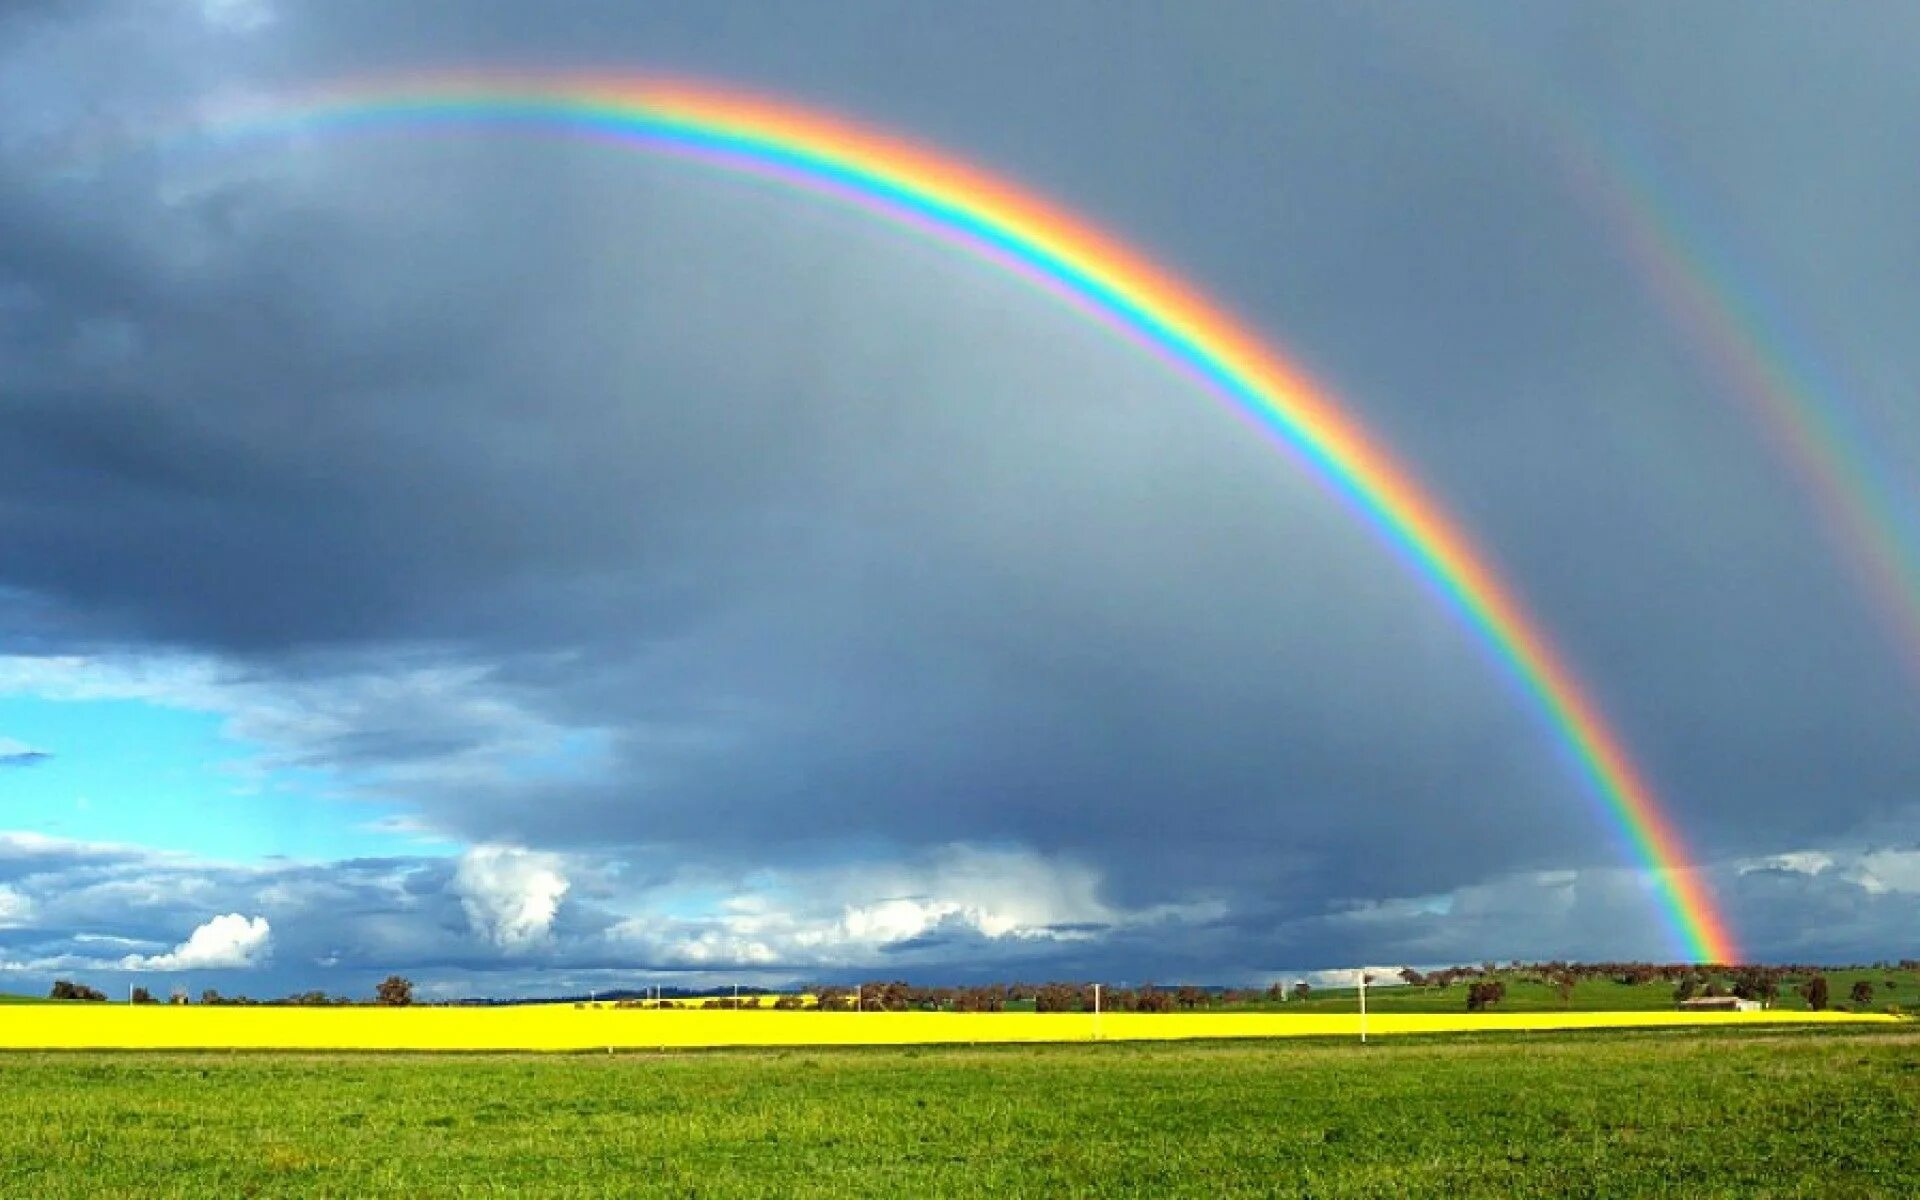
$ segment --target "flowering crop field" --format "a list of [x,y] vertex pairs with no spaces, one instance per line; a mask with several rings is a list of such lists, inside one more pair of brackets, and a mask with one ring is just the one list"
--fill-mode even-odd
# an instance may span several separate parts
[[[382,1008],[378,1007],[148,1006],[64,1003],[10,1006],[0,1013],[0,1049],[237,1049],[463,1051],[558,1051],[755,1046],[902,1045],[1272,1038],[1359,1035],[1361,1018],[1352,1013],[1080,1014],[1076,1013],[816,1012],[682,1009],[662,1011],[601,1005]],[[1899,1022],[1899,1018],[1877,1014],[1770,1010],[1740,1013],[1625,1012],[1381,1013],[1366,1019],[1369,1036],[1434,1033]]]

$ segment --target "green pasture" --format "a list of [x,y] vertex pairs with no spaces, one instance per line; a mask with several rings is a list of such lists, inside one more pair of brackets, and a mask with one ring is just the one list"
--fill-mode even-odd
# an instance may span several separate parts
[[[1501,972],[1494,976],[1506,984],[1507,992],[1496,1011],[1619,1011],[1674,1008],[1674,983],[1663,981],[1628,986],[1611,979],[1579,979],[1569,1000],[1563,1001],[1556,987],[1526,972]],[[1863,1009],[1880,1013],[1896,1003],[1909,1013],[1920,1011],[1920,972],[1890,968],[1823,970],[1829,986],[1829,1008],[1860,1009],[1848,999],[1854,983],[1864,980],[1873,986],[1873,998]],[[1456,981],[1448,988],[1397,986],[1369,988],[1368,1009],[1383,1012],[1447,1012],[1464,1010],[1469,981]],[[1242,1006],[1268,1011],[1352,1011],[1358,1003],[1354,988],[1312,990],[1308,1001],[1258,1002]],[[1774,1007],[1802,1012],[1809,1006],[1795,989],[1811,976],[1797,975],[1785,982]],[[1732,975],[1714,976],[1726,988],[1730,988]]]
[[0,1056],[0,1196],[147,1195],[850,1197],[1107,1196],[1913,1196],[1920,1162],[1920,1028],[1895,1026],[1839,1030],[1500,1035],[1358,1044],[1338,1042],[719,1052],[606,1056],[344,1056],[31,1053]]

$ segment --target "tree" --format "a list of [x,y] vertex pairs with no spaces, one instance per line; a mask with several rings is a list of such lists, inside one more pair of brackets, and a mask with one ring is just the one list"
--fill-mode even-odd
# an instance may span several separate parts
[[1575,987],[1575,978],[1570,974],[1561,974],[1555,982],[1557,995],[1564,1007],[1570,1007],[1573,998]]
[[1149,1013],[1156,1012],[1171,1012],[1175,1004],[1173,994],[1159,989],[1150,983],[1144,986],[1130,998],[1132,1011]]
[[1771,1008],[1780,995],[1780,981],[1778,973],[1774,971],[1766,971],[1761,974],[1757,997],[1764,1007]]
[[1816,973],[1809,982],[1801,988],[1801,993],[1812,1011],[1822,1011],[1828,1006],[1829,998],[1828,983],[1824,975]]
[[1697,982],[1691,975],[1681,979],[1674,989],[1674,999],[1676,1004],[1683,1003],[1695,996],[1697,988]]
[[1491,1005],[1504,999],[1505,989],[1504,983],[1499,981],[1484,981],[1471,984],[1468,990],[1467,1007],[1469,1011],[1482,1011]]
[[955,1012],[998,1012],[1004,1009],[1004,996],[1000,990],[992,987],[960,988],[955,994],[952,1003]]
[[1399,976],[1407,986],[1417,987],[1422,986],[1425,982],[1425,978],[1420,972],[1409,967],[1401,969]]
[[1857,1005],[1866,1005],[1871,1004],[1873,998],[1874,990],[1872,983],[1866,980],[1859,980],[1854,983],[1850,991],[1850,1000]]
[[158,1002],[147,988],[139,985],[132,990],[130,1000],[132,1004],[154,1004]]
[[204,1005],[218,1005],[224,1003],[224,999],[216,989],[210,988],[203,990],[200,997],[200,1003]]
[[410,1005],[413,1001],[412,984],[406,978],[396,975],[390,975],[376,987],[376,1002],[381,1005],[398,1007]]
[[1311,990],[1310,985],[1304,981],[1300,981],[1295,984],[1292,990],[1293,998],[1298,1001],[1304,1001],[1310,998]]

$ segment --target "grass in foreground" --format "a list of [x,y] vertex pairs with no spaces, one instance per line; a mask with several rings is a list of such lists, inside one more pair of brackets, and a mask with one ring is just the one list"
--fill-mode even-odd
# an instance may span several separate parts
[[123,1194],[855,1196],[1258,1195],[1352,1196],[1431,1195],[1911,1196],[1920,1161],[1920,1035],[1909,1026],[1789,1031],[1504,1036],[1357,1044],[1285,1043],[774,1051],[555,1057],[27,1054],[0,1055],[0,1194],[38,1197]]

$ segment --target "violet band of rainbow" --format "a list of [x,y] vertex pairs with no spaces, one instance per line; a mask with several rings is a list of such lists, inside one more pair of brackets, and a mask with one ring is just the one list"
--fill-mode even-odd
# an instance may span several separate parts
[[1078,216],[934,150],[778,100],[703,83],[487,73],[360,81],[315,93],[250,102],[200,125],[192,137],[237,140],[352,131],[509,130],[599,139],[769,179],[858,206],[956,244],[1062,296],[1196,381],[1306,466],[1468,625],[1565,746],[1587,791],[1653,881],[1660,911],[1678,952],[1698,962],[1738,962],[1733,934],[1693,864],[1676,824],[1590,694],[1536,621],[1458,524],[1322,387],[1194,289]]

